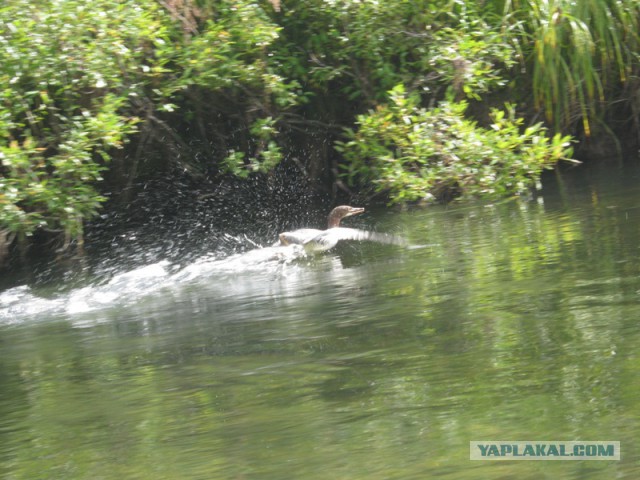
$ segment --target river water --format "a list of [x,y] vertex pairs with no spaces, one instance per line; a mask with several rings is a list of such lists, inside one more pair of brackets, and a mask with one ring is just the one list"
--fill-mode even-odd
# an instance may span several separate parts
[[[513,478],[640,479],[640,321],[640,172],[610,166],[601,170],[582,170],[547,180],[542,196],[532,201],[418,209],[391,215],[381,212],[364,214],[357,225],[404,235],[415,247],[351,245],[315,258],[258,250],[246,254],[202,256],[183,264],[162,260],[118,271],[109,277],[57,289],[24,285],[0,291],[0,477],[8,479],[460,479]],[[621,461],[469,461],[470,440],[596,440],[621,441]]]

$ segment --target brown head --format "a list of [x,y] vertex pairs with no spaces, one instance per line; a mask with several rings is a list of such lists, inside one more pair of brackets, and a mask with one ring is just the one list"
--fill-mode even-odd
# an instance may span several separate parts
[[328,228],[333,228],[339,226],[342,219],[346,217],[359,214],[364,212],[365,208],[346,206],[342,205],[335,208],[330,212],[328,219]]

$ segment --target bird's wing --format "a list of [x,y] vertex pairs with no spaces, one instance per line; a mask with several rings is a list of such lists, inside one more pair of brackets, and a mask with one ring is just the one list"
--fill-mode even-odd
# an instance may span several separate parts
[[300,229],[290,232],[284,232],[279,234],[279,241],[273,246],[284,245],[297,244],[301,245],[310,240],[319,234],[323,232],[322,230],[305,228],[306,229]]
[[383,233],[373,232],[350,228],[338,227],[324,231],[304,243],[306,251],[323,251],[331,249],[340,241],[368,241],[385,244],[406,246],[407,242],[404,238],[389,234]]

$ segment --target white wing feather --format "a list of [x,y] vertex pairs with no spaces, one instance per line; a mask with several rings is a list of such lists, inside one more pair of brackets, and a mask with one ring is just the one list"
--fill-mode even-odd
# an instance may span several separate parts
[[302,245],[306,242],[312,239],[323,232],[323,230],[307,228],[300,229],[290,232],[284,232],[279,235],[279,240],[272,246],[288,245],[295,244]]
[[369,241],[378,243],[403,246],[407,245],[406,239],[393,235],[384,233],[372,232],[350,228],[338,227],[322,231],[312,238],[304,242],[305,250],[309,252],[320,252],[328,250],[336,246],[339,241]]

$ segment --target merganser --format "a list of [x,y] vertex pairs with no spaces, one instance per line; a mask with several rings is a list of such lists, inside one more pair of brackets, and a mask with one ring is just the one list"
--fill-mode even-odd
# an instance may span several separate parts
[[279,234],[279,242],[275,245],[303,245],[306,252],[320,252],[328,250],[336,246],[338,242],[345,240],[358,241],[371,241],[380,243],[406,246],[406,241],[399,237],[392,235],[349,228],[340,227],[340,221],[344,218],[362,213],[364,212],[364,208],[342,205],[335,208],[331,211],[328,217],[328,226],[327,230],[323,230],[306,228]]

